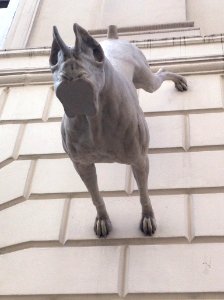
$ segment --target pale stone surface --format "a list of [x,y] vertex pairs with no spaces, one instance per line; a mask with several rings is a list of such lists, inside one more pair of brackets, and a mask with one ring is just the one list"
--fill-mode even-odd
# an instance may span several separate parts
[[[56,12],[56,8],[51,0],[45,0],[41,7],[38,17],[33,27],[32,33],[28,45],[30,47],[36,47],[50,45],[51,37],[51,30],[53,25],[57,24],[66,41],[73,45],[74,41],[74,36],[72,30],[68,30],[68,26],[74,23],[74,20],[85,28],[92,29],[104,28],[111,24],[115,24],[120,27],[133,26],[137,26],[162,23],[177,22],[182,22],[186,21],[185,4],[185,0],[167,0],[162,3],[159,3],[155,0],[140,0],[137,2],[134,0],[125,0],[121,1],[117,0],[113,1],[113,5],[110,0],[86,0],[79,2],[74,2],[70,0],[64,0],[63,3],[57,3],[57,14]],[[66,14],[66,20],[64,17]]]
[[[220,167],[224,164],[224,155],[223,151],[206,151],[202,152],[182,153],[174,153],[152,154],[149,155],[150,166],[149,179],[149,189],[164,189],[187,188],[198,188],[219,187],[223,187],[224,169]],[[135,190],[137,186],[135,182]]]
[[45,248],[29,249],[0,256],[0,263],[1,267],[0,274],[0,283],[1,281],[0,292],[1,295],[9,295],[60,294],[88,294],[117,293],[118,285],[118,274],[120,247],[79,247],[75,248]]
[[223,280],[224,264],[224,245],[220,244],[192,244],[190,245],[171,245],[131,246],[130,248],[128,282],[128,293],[174,293],[197,292],[224,292]]
[[153,60],[175,58],[180,58],[181,57],[179,45],[169,47],[169,51],[166,47],[151,47],[151,43],[146,41],[144,49],[142,49],[142,51],[149,62]]
[[[75,170],[72,163],[70,159],[64,158],[66,159],[47,159],[39,160],[37,164],[36,170],[34,176],[32,187],[32,193],[36,194],[51,193],[61,193],[82,192],[86,192],[87,190],[84,184],[79,176]],[[125,165],[117,164],[99,164],[96,166],[99,184],[100,191],[109,191],[124,190],[125,186],[125,177],[126,169]]]
[[188,19],[190,20],[194,20],[196,26],[200,25],[202,32],[203,35],[207,35],[212,34],[219,33],[223,32],[224,25],[224,21],[223,19],[218,17],[223,10],[223,1],[217,0],[187,0],[186,2],[186,6],[188,14]]
[[[18,6],[15,12],[12,16],[12,22],[10,27],[8,31],[7,38],[4,45],[4,48],[9,48],[13,49],[24,48],[27,46],[27,41],[29,37],[31,29],[33,25],[37,12],[38,6],[41,2],[38,0],[34,0],[30,1],[24,0],[21,1],[17,0]],[[13,2],[12,0],[10,3]]]
[[[153,238],[176,237],[187,237],[187,205],[186,203],[187,199],[185,195],[171,196],[150,196],[156,217],[158,228]],[[141,207],[139,197],[133,196],[128,197],[106,197],[104,198],[112,223],[113,229],[111,233],[109,234],[108,239],[133,238],[133,239],[144,238],[144,236],[139,229],[139,226],[141,214]],[[93,230],[93,224],[95,219],[96,213],[95,209],[90,198],[78,198],[76,199],[72,199],[71,204],[66,237],[66,240],[76,240],[97,239],[97,238]]]
[[[163,59],[169,60],[174,58],[176,59],[180,58],[184,59],[186,57],[190,58],[196,57],[201,58],[205,56],[222,55],[223,52],[221,43],[215,43],[211,42],[211,38],[208,37],[207,40],[201,43],[186,43],[185,37],[181,37],[173,40],[174,45],[170,45],[169,48],[164,45],[164,47],[150,47],[150,42],[144,42],[146,49],[143,50],[143,52],[149,61],[156,59],[156,60]],[[200,68],[200,65],[197,66]]]
[[[178,147],[178,153],[150,154],[150,173],[149,186],[164,195],[151,197],[158,224],[157,232],[153,238],[144,237],[138,229],[138,225],[141,207],[137,196],[123,197],[123,193],[117,193],[121,186],[124,191],[125,174],[123,167],[114,169],[112,165],[103,165],[99,178],[99,184],[113,191],[105,199],[113,224],[113,230],[106,240],[98,240],[97,244],[107,244],[135,243],[140,245],[131,247],[126,257],[127,261],[122,259],[118,247],[71,247],[22,250],[0,256],[0,298],[5,299],[4,294],[23,299],[28,298],[46,299],[54,297],[58,299],[88,298],[88,294],[95,299],[114,299],[119,290],[125,293],[127,288],[127,299],[162,299],[191,298],[221,299],[224,293],[223,277],[224,265],[224,247],[222,243],[224,233],[223,210],[224,194],[193,194],[191,210],[187,209],[187,200],[184,195],[172,195],[172,188],[204,188],[208,193],[212,192],[211,186],[220,192],[223,187],[223,151],[206,151],[186,153],[180,153],[184,143],[183,118],[178,112],[191,110],[189,119],[190,131],[190,147],[223,146],[223,120],[222,113],[211,113],[210,109],[223,109],[222,82],[211,65],[216,62],[221,69],[223,63],[215,57],[205,58],[206,66],[202,71],[204,56],[211,55],[223,55],[223,43],[217,42],[211,37],[209,43],[201,41],[194,45],[184,39],[175,39],[176,46],[168,46],[168,41],[162,41],[163,47],[150,47],[150,42],[143,51],[149,59],[162,59],[151,65],[163,66],[163,59],[172,59],[166,68],[177,68],[181,73],[196,74],[188,76],[189,91],[185,94],[176,92],[173,84],[165,83],[156,94],[146,96],[140,90],[140,101],[146,112],[158,112],[157,116],[149,117],[151,140],[151,149],[158,148],[165,152],[169,148]],[[25,241],[44,241],[57,240],[64,199],[32,200],[0,211],[0,243],[3,247]],[[89,29],[100,27],[96,25],[105,18],[103,2],[107,6],[112,5],[109,1],[85,0],[79,3],[76,11],[70,8],[74,5],[71,0],[66,0],[61,4],[57,4],[58,13],[49,15],[56,1],[44,0],[41,5],[47,7],[45,19],[40,15],[31,31],[30,45],[43,43],[43,47],[52,40],[51,23],[59,24],[59,28],[66,41],[74,46],[74,35],[67,22],[71,24],[75,21],[80,21],[74,14],[78,14],[83,21],[80,25],[90,24]],[[36,193],[73,193],[86,190],[69,160],[42,160],[38,162],[33,182]],[[96,245],[96,238],[92,229],[95,216],[95,209],[89,198],[76,198],[71,201],[66,238],[78,244]],[[16,75],[4,77],[2,84],[11,84],[11,77],[15,78],[13,84],[20,84],[31,79],[31,74],[18,76],[21,70],[30,69],[34,74],[37,69],[44,69],[45,76],[35,81],[49,82],[49,73],[45,72],[48,67],[48,53],[43,54],[45,50],[37,55],[34,50],[28,55],[17,51],[15,55],[10,52],[10,57],[1,56],[0,61],[2,73],[6,69]],[[209,34],[222,32],[224,18],[219,18],[224,4],[219,0],[187,0],[187,17],[196,22],[196,26],[201,26],[202,32]],[[59,135],[46,123],[46,128],[41,124],[28,124],[23,141],[21,150],[25,155],[34,154],[37,159],[39,154],[59,153]],[[26,161],[17,161],[0,169],[0,204],[22,196],[30,163]],[[23,92],[13,94],[18,95],[5,104],[6,122],[42,118],[44,103],[43,97],[35,91],[27,98]],[[127,5],[128,11],[116,10],[116,17],[125,16],[120,22],[140,25],[140,21],[152,22],[150,15],[154,10],[150,8],[141,14],[132,9],[132,0],[115,0],[112,7]],[[0,126],[0,160],[11,156],[17,132],[9,129],[18,125],[4,125],[3,140]],[[63,107],[55,97],[49,111],[49,118],[60,118],[63,114]],[[181,238],[187,237],[187,218],[192,219],[192,231],[196,243],[182,245],[178,244]],[[160,16],[159,20],[172,16],[167,9],[167,13]],[[164,243],[164,245],[143,246],[144,243]],[[22,41],[24,35],[20,34],[12,38]],[[175,63],[175,59],[185,58],[184,63]],[[62,6],[71,10],[68,15],[63,12]],[[156,5],[170,5],[166,2],[156,1]],[[144,0],[134,4],[139,10]],[[214,75],[201,75],[205,71],[212,71]],[[115,19],[112,12],[105,22]],[[80,13],[87,4],[88,8],[84,14]],[[172,10],[178,15],[177,7],[173,5]],[[112,168],[110,180],[107,168]],[[17,89],[23,91],[23,87],[14,87],[10,90]],[[190,56],[195,63],[187,62]],[[131,18],[127,17],[134,11],[135,15]],[[102,14],[102,18],[96,18],[96,14]],[[0,98],[0,110],[4,101]],[[32,101],[38,94],[40,99]],[[166,116],[166,111],[171,112],[170,116]],[[198,110],[208,110],[208,114]],[[29,0],[19,1],[28,4]],[[146,37],[138,35],[139,40]],[[66,217],[63,225],[66,229]],[[219,21],[214,23],[214,16]],[[214,244],[215,239],[221,243]],[[191,193],[191,189],[183,191]],[[66,23],[62,22],[65,15]],[[192,39],[195,44],[197,39]],[[28,5],[26,9],[29,15]]]
[[0,162],[1,162],[9,158],[12,158],[13,154],[13,150],[15,146],[15,144],[19,129],[20,126],[15,124],[16,125],[12,124],[3,125],[4,124],[0,125]]
[[[173,59],[178,58],[189,57],[194,58],[197,66],[189,64],[180,65],[176,65],[178,72],[183,72],[186,66],[190,72],[199,69],[207,69],[212,70],[211,64],[208,62],[202,67],[199,63],[203,57],[202,52],[208,55],[223,55],[222,43],[217,40],[213,41],[212,39],[207,38],[206,44],[202,38],[198,38],[195,40],[189,40],[186,42],[186,46],[180,46],[180,42],[184,44],[185,40],[175,39],[175,46],[170,45],[170,41],[166,41],[162,40],[157,43],[162,44],[163,47],[154,47],[156,46],[150,47],[150,42],[144,42],[145,48],[141,48],[141,50],[147,58],[151,64],[153,64],[152,60],[156,59],[157,60],[162,59],[158,62],[162,66],[164,66],[163,60],[166,59],[172,60],[174,65],[175,63]],[[22,50],[24,51],[25,56],[20,56],[20,51],[13,52],[10,56],[5,59],[2,54],[0,57],[0,64],[3,69],[10,69],[16,73],[18,69],[23,69],[28,67],[31,68],[49,68],[49,50],[44,50],[38,49],[33,51],[27,50],[29,51],[25,55],[26,50]],[[27,74],[20,77],[15,76],[13,80],[14,80],[15,84],[19,79],[20,82],[28,81],[32,78],[31,74]],[[40,74],[41,78],[47,78],[43,81],[48,81],[52,78],[47,74]],[[127,40],[133,40],[130,36]],[[194,41],[195,45],[189,45]],[[221,67],[223,62],[219,61]],[[189,54],[187,48],[190,47]],[[33,77],[38,78],[38,75]],[[171,67],[166,66],[168,69]],[[171,65],[172,69],[173,65]]]
[[1,232],[0,247],[4,247],[30,241],[58,241],[63,209],[64,201],[63,199],[58,199],[54,200],[50,199],[51,200],[28,200],[17,205],[11,207],[1,212],[0,222]]
[[184,57],[186,56],[190,57],[197,56],[203,57],[208,56],[219,55],[222,53],[223,53],[222,43],[214,44],[213,45],[209,43],[209,38],[206,43],[206,46],[202,44],[198,45],[191,45],[189,44],[186,51],[182,48],[184,47],[180,47],[180,57]]
[[[125,0],[121,1],[117,0],[113,1],[113,4],[110,0],[106,0],[104,3],[104,8],[102,18],[102,22],[100,27],[106,27],[111,24],[115,24],[121,27],[127,26],[157,24],[175,22],[182,22],[186,20],[185,7],[185,3],[183,0],[179,1],[173,0],[167,0],[163,3],[153,0],[140,0],[137,2],[134,0]],[[141,16],[141,18],[138,17]]]
[[30,161],[25,160],[23,161],[17,161],[13,162],[6,166],[1,169],[0,170],[0,180],[1,184],[0,193],[0,204],[2,204],[9,201],[23,196],[24,192],[24,189],[30,165]]
[[50,108],[48,118],[61,117],[63,116],[64,112],[63,106],[62,105],[58,98],[57,98],[55,94],[54,94]]
[[50,122],[48,123],[39,123],[27,124],[24,135],[19,154],[22,155],[48,154],[59,153],[64,153],[62,145],[61,136],[61,132],[60,128],[61,126],[60,122]]
[[[152,40],[156,39],[156,40],[160,39],[169,38],[176,38],[185,36],[186,37],[200,36],[200,32],[199,28],[190,27],[188,28],[180,28],[169,30],[170,29],[153,30],[149,31],[141,32],[141,34],[137,33],[119,33],[119,39],[123,39],[133,41],[142,41],[150,39]],[[96,39],[99,41],[103,40],[107,37],[102,37]]]
[[4,90],[5,90],[2,86],[0,89],[0,117],[1,115],[1,114],[5,100],[5,95]]
[[221,194],[206,194],[192,195],[192,210],[193,228],[193,232],[195,237],[206,236],[224,236],[224,220],[223,216],[224,202],[224,194],[220,193]]
[[189,117],[190,123],[189,121],[190,127],[190,146],[194,147],[195,146],[221,145],[223,145],[224,143],[224,113],[210,113],[208,114],[191,114]]
[[10,88],[9,94],[1,117],[2,120],[13,120],[34,119],[41,119],[43,114],[44,107],[46,102],[49,90],[49,86],[45,85],[39,86],[39,85],[30,86],[14,87]]
[[87,191],[85,186],[81,179],[75,170],[72,163],[69,159],[44,159],[42,160],[38,160],[33,180],[32,186],[31,193],[35,193],[39,194],[46,193],[59,193],[82,192]]
[[140,104],[144,112],[173,111],[199,109],[218,108],[222,108],[221,80],[219,75],[194,75],[185,77],[187,78],[189,90],[185,93],[181,93],[175,90],[173,83],[169,82],[164,82],[162,86],[159,90],[152,94],[147,93],[143,90],[139,90],[139,94]]
[[[223,295],[222,291],[219,293],[201,293],[194,295],[196,294],[188,293],[178,294],[172,293],[166,294],[160,293],[162,294],[142,294],[140,293],[130,294],[126,296],[125,297],[126,300],[191,300],[195,298],[191,298],[193,297],[198,297],[195,299],[205,300],[218,300],[222,299]],[[106,300],[118,300],[122,299],[122,297],[118,295],[114,294],[101,294],[91,295],[87,294],[89,295],[57,295],[57,300],[81,300],[85,299],[92,300],[97,300],[101,299]],[[52,296],[50,295],[40,295],[36,296],[34,295],[30,296],[29,294],[29,300],[51,300]],[[14,296],[13,296],[9,298],[9,296],[2,296],[2,300],[17,300],[18,297]],[[26,300],[27,296],[22,296],[18,299],[22,300]]]
[[[181,153],[173,153],[153,154],[149,155],[150,164],[149,189],[164,189],[189,188],[223,187],[224,170],[219,166],[224,164],[224,153],[221,151],[203,151],[205,152]],[[55,193],[87,192],[86,188],[78,175],[69,159],[44,159],[38,161],[33,181],[32,190],[32,194]],[[124,164],[97,164],[97,171],[100,190],[108,191],[125,190],[125,180],[126,168]],[[136,182],[134,188],[137,189]]]
[[[15,50],[14,55],[12,55],[6,58],[1,57],[0,61],[2,70],[3,69],[9,69],[14,70],[23,69],[28,67],[32,69],[33,68],[48,68],[49,66],[49,54],[47,54],[45,49],[45,55],[44,55],[38,51],[39,49],[36,51],[40,53],[36,54],[34,49],[33,51],[33,55],[22,56],[18,55],[18,51]],[[23,81],[29,79],[29,74],[22,77]],[[25,51],[27,50],[22,50]]]
[[85,27],[91,29],[100,27],[98,25],[101,18],[100,13],[102,9],[102,0],[87,0],[76,2],[69,0],[64,0],[63,3],[58,3],[56,8],[55,3],[50,0],[45,0],[41,7],[38,17],[33,27],[32,35],[30,37],[28,45],[30,47],[50,46],[52,38],[52,29],[53,25],[57,25],[65,38],[65,42],[66,41],[71,45],[73,45],[75,40],[73,31],[67,29],[72,27],[70,25],[76,22],[81,24]]
[[147,117],[146,120],[149,128],[150,140],[150,147],[151,149],[156,148],[168,148],[179,147],[184,148],[184,138],[185,134],[184,130],[184,116],[163,116],[161,117]]

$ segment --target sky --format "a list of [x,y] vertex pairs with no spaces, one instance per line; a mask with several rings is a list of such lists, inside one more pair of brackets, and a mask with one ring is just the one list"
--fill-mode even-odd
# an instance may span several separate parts
[[0,11],[0,49],[4,48],[3,47],[4,41],[11,24],[12,21],[17,7],[19,2],[19,0],[10,0],[9,4],[7,8],[1,8]]

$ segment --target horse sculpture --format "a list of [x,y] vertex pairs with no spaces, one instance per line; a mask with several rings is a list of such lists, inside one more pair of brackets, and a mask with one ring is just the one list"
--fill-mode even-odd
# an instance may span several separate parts
[[110,27],[107,40],[99,43],[84,29],[77,24],[73,26],[74,32],[76,37],[75,46],[71,48],[66,45],[60,36],[56,27],[53,27],[53,40],[50,57],[50,65],[53,75],[55,93],[63,105],[65,113],[61,125],[62,140],[64,149],[72,161],[76,170],[87,187],[97,211],[94,230],[98,237],[106,237],[113,228],[103,200],[99,192],[95,167],[95,163],[106,162],[110,163],[115,162],[131,165],[139,190],[142,209],[142,215],[140,223],[140,229],[146,235],[152,236],[156,230],[156,221],[149,197],[147,184],[149,168],[148,156],[149,136],[148,129],[143,112],[139,105],[136,89],[142,88],[151,93],[157,90],[165,80],[172,80],[177,90],[182,91],[188,90],[186,80],[180,75],[161,69],[156,73],[152,72],[142,52],[134,45],[126,41],[118,39],[115,25]]

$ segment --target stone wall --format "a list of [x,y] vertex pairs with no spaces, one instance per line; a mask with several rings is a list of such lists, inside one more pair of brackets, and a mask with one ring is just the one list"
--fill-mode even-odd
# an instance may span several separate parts
[[[160,66],[185,75],[190,89],[184,93],[177,92],[172,83],[166,82],[154,95],[138,90],[140,104],[144,112],[149,127],[151,139],[149,151],[150,166],[149,189],[159,228],[154,237],[145,237],[138,229],[141,210],[136,185],[129,166],[118,164],[98,164],[97,169],[100,187],[113,223],[113,230],[107,239],[97,239],[92,229],[95,217],[95,210],[86,189],[61,146],[60,126],[63,110],[53,91],[52,80],[48,65],[49,48],[10,50],[0,52],[0,225],[0,299],[107,299],[119,299],[124,296],[128,299],[224,299],[223,275],[224,267],[224,222],[223,218],[224,200],[224,157],[223,46],[222,35],[205,38],[198,36],[200,29],[184,21],[182,27],[156,28],[127,28],[120,35],[131,40],[143,51],[155,72]],[[152,34],[156,36],[152,42],[147,37]],[[100,40],[103,34],[95,33]],[[188,37],[180,36],[183,31]]]
[[[153,238],[144,237],[138,229],[140,206],[133,177],[128,166],[116,164],[99,164],[97,168],[100,188],[103,194],[114,225],[113,231],[106,240],[98,240],[92,230],[95,211],[85,187],[74,170],[72,164],[63,151],[60,139],[60,122],[62,114],[62,108],[53,93],[50,75],[46,70],[49,50],[32,52],[26,50],[2,53],[0,60],[7,72],[2,71],[1,104],[1,117],[0,134],[2,142],[1,147],[0,179],[1,183],[0,200],[1,217],[0,222],[2,230],[0,243],[1,249],[0,294],[4,295],[83,294],[87,295],[101,294],[108,298],[110,294],[127,295],[130,299],[143,298],[145,293],[149,296],[156,292],[164,299],[168,293],[195,293],[202,294],[223,292],[222,272],[223,250],[223,220],[222,216],[223,200],[223,165],[224,160],[223,143],[223,81],[222,72],[223,62],[218,60],[211,66],[211,57],[221,53],[222,45],[218,42],[209,45],[211,49],[207,48],[201,38],[193,47],[191,38],[185,45],[186,55],[191,57],[180,62],[181,56],[173,58],[173,52],[177,52],[178,46],[167,46],[165,41],[162,47],[142,48],[147,57],[150,50],[152,68],[157,68],[165,58],[164,65],[169,64],[169,68],[179,71],[184,70],[189,84],[189,91],[183,94],[176,91],[172,83],[165,83],[159,91],[154,94],[148,94],[139,90],[140,103],[145,113],[151,136],[151,140],[149,152],[150,164],[149,188],[158,223],[158,231]],[[191,54],[197,50],[203,49],[210,55],[210,59],[200,61]],[[10,70],[10,66],[17,66]]]
[[50,46],[52,35],[52,26],[57,25],[62,33],[67,43],[74,44],[74,35],[72,31],[72,23],[77,22],[84,27],[90,30],[104,28],[111,24],[115,24],[119,27],[127,27],[164,24],[177,23],[188,21],[194,21],[196,27],[200,27],[202,35],[222,34],[224,26],[224,21],[222,17],[223,7],[223,0],[166,0],[161,1],[153,0],[142,0],[138,1],[132,0],[124,0],[122,1],[114,0],[113,3],[109,0],[91,0],[75,1],[67,0],[55,2],[54,0],[18,0],[19,4],[15,16],[11,17],[12,23],[4,45],[0,48],[14,49],[30,47],[43,47]]

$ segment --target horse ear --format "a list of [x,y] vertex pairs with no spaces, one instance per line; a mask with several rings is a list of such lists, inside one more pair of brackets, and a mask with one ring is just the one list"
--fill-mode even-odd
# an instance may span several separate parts
[[73,26],[73,28],[76,38],[75,48],[74,51],[76,55],[77,55],[87,47],[92,49],[93,53],[93,55],[96,61],[101,62],[104,60],[104,53],[102,48],[98,42],[83,28],[76,23]]
[[50,59],[50,63],[51,65],[55,65],[57,63],[57,59],[58,53],[61,49],[62,51],[65,55],[69,55],[70,54],[70,50],[68,46],[66,45],[59,34],[58,30],[56,26],[53,26],[53,40],[51,50]]
[[53,37],[53,41],[52,43],[50,55],[49,62],[51,66],[53,66],[57,64],[58,60],[58,53],[60,50],[60,48],[55,38],[56,37]]
[[76,36],[76,45],[77,47],[81,47],[82,43],[83,42],[90,47],[94,47],[98,45],[98,43],[86,30],[76,23],[73,25],[73,29]]

